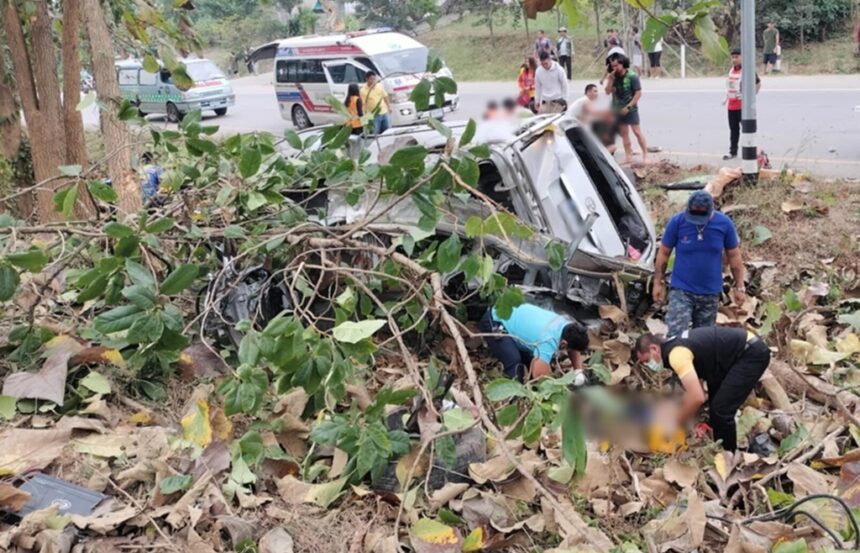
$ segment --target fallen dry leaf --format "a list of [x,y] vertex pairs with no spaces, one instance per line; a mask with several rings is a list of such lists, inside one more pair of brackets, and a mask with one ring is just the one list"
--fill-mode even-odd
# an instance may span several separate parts
[[95,434],[72,440],[71,444],[74,449],[80,453],[93,455],[97,457],[110,458],[114,458],[119,457],[125,454],[131,457],[133,440],[131,435],[118,433],[110,435],[103,435]]
[[488,460],[482,463],[471,463],[469,466],[469,476],[478,484],[483,484],[489,481],[495,482],[499,482],[508,478],[516,469],[508,460],[505,456],[499,455]]
[[87,516],[71,515],[71,522],[77,527],[82,530],[87,529],[93,532],[104,535],[116,529],[121,525],[139,514],[139,510],[134,507],[120,503],[113,499],[109,499],[98,505],[93,513]]
[[31,496],[28,492],[21,490],[10,484],[5,482],[0,482],[0,509],[9,512],[17,512],[28,502]]
[[683,488],[691,487],[696,481],[699,474],[699,469],[694,465],[681,463],[678,459],[672,458],[664,465],[663,473],[666,480],[677,484]]
[[795,199],[790,199],[781,203],[781,210],[785,213],[790,213],[804,209],[804,204],[802,201]]
[[441,488],[432,492],[430,498],[430,503],[435,509],[445,505],[450,501],[458,497],[471,487],[466,483],[458,483],[448,482]]
[[229,368],[225,361],[214,351],[206,345],[199,341],[193,343],[180,353],[179,363],[182,379],[186,381],[190,381],[203,378],[214,378],[222,375],[229,371]]
[[183,430],[183,438],[187,441],[203,447],[207,447],[212,442],[213,434],[210,418],[210,412],[209,403],[204,400],[199,400],[196,404],[195,408],[181,420],[181,426]]
[[71,337],[62,335],[54,338],[47,343],[45,349],[50,352],[40,370],[34,373],[26,372],[19,372],[7,376],[3,388],[2,395],[23,399],[42,399],[50,401],[59,405],[63,405],[66,380],[70,358],[83,349],[83,346]]
[[410,537],[413,548],[416,553],[460,553],[463,542],[463,538],[458,529],[450,527],[437,521],[430,519],[422,518],[415,522],[410,531]]
[[601,305],[599,308],[599,314],[601,319],[606,319],[610,320],[617,325],[624,323],[628,320],[628,314],[615,305]]
[[70,438],[71,432],[67,429],[32,430],[28,429],[9,429],[0,434],[0,476],[18,474],[30,470],[41,470],[51,464],[62,452]]
[[836,350],[841,353],[853,354],[860,353],[860,338],[854,333],[848,333],[841,339],[836,341]]
[[789,466],[787,472],[788,478],[794,483],[794,492],[796,496],[801,497],[814,494],[825,494],[830,492],[831,484],[825,475],[805,465],[793,461]]
[[288,532],[282,527],[277,527],[268,531],[260,540],[258,545],[259,549],[259,553],[293,553],[294,549],[294,543],[292,538]]

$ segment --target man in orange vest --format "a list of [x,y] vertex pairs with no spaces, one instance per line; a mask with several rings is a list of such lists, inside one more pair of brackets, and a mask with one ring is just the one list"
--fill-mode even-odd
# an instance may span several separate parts
[[[723,156],[723,160],[728,160],[736,158],[738,153],[738,146],[741,128],[742,110],[742,94],[741,90],[742,60],[740,49],[732,49],[731,56],[732,67],[729,72],[727,82],[727,96],[725,101],[728,111],[728,119],[730,131],[730,149],[729,153]],[[756,92],[759,91],[761,84],[759,77],[756,74]]]

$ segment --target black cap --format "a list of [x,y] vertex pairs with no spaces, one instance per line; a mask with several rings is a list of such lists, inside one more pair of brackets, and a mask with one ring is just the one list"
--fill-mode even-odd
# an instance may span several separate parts
[[740,48],[733,48],[731,51],[731,55],[741,55],[741,51]]

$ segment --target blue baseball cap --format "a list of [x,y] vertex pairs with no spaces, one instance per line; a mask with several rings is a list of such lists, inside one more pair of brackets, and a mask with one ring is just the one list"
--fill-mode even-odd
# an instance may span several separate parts
[[714,202],[711,194],[703,190],[699,190],[690,195],[685,213],[685,220],[690,223],[696,225],[703,225],[707,223],[711,217],[714,211]]

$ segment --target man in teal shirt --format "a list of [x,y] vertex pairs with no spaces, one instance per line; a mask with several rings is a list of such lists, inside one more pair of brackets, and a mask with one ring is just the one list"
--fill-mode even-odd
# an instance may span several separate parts
[[485,336],[484,340],[493,356],[502,362],[505,376],[523,382],[527,374],[536,379],[551,374],[550,363],[557,352],[566,351],[575,369],[582,368],[582,353],[588,349],[588,337],[586,328],[579,322],[532,304],[523,304],[513,309],[510,318],[501,319],[494,308],[489,309],[480,322],[479,328],[483,334],[493,334],[497,336]]

